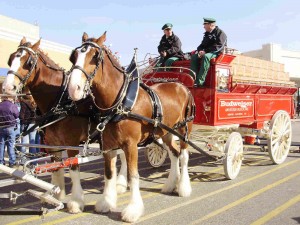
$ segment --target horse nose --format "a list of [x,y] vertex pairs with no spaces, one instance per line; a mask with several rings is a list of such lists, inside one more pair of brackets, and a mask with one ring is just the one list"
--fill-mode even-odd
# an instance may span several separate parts
[[81,88],[80,85],[76,85],[76,89],[78,92]]
[[15,86],[17,85],[6,85],[8,84],[2,86],[2,92],[4,93],[8,91],[8,92],[13,91],[15,91],[17,87]]

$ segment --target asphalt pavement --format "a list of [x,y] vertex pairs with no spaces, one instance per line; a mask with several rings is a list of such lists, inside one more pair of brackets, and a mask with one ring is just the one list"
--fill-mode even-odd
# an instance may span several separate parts
[[[136,224],[154,225],[179,224],[223,224],[233,225],[258,224],[273,224],[277,225],[300,224],[300,154],[298,146],[293,146],[288,157],[284,163],[279,165],[272,164],[267,152],[263,152],[259,149],[248,149],[245,153],[245,157],[239,176],[234,180],[227,180],[224,175],[222,163],[211,162],[201,155],[196,153],[190,154],[189,171],[193,191],[191,196],[186,198],[178,197],[176,193],[169,195],[162,194],[160,191],[167,177],[170,166],[169,158],[161,168],[152,168],[146,161],[141,150],[139,156],[140,186],[145,208],[145,213]],[[80,214],[70,214],[64,209],[46,214],[44,219],[36,215],[1,215],[0,224],[73,224],[126,224],[121,221],[120,214],[128,203],[130,192],[118,195],[118,206],[114,212],[107,214],[95,214],[94,209],[94,204],[101,197],[103,189],[103,160],[98,160],[82,165],[81,170],[82,185],[85,192],[85,211]],[[39,210],[41,206],[40,202],[31,196],[20,197],[15,206],[7,199],[0,199],[0,209],[5,210]],[[29,184],[18,184],[0,189],[0,193],[8,191],[22,192],[22,190],[30,188],[37,190],[39,189]],[[292,124],[293,130],[293,141],[299,142],[300,132],[300,120],[293,120]],[[67,186],[67,193],[70,193],[71,181],[67,172],[65,178]],[[50,181],[50,175],[42,177],[43,180]],[[0,179],[10,178],[4,174],[0,174]],[[65,204],[70,196],[64,200]]]

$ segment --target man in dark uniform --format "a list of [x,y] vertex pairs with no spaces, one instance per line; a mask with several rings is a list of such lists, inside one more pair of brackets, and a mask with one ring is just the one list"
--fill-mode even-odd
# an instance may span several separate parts
[[180,39],[173,33],[172,29],[173,25],[170,23],[166,23],[162,28],[164,34],[162,37],[158,47],[158,51],[161,57],[159,61],[156,66],[157,67],[162,66],[163,64],[167,67],[171,66],[173,62],[183,58],[183,53],[181,49],[182,44],[181,43]]
[[[210,66],[210,60],[218,56],[226,46],[227,40],[227,36],[219,27],[215,25],[216,20],[212,18],[204,18],[204,27],[205,31],[203,39],[201,43],[197,48],[197,54],[192,55],[191,62],[191,70],[195,72],[196,74],[195,86],[203,86],[208,71]],[[199,63],[201,59],[201,67],[199,71]]]

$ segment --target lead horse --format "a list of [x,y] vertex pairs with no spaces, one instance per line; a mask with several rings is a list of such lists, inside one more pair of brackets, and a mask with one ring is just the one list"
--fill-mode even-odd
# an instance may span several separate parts
[[[58,100],[62,96],[64,87],[64,80],[68,80],[68,75],[39,48],[40,44],[40,40],[33,45],[23,38],[16,52],[12,53],[8,63],[10,67],[8,74],[3,84],[3,92],[14,95],[19,92],[25,87],[29,89],[42,115],[46,115],[57,106]],[[93,101],[84,101],[76,105],[73,115],[69,115],[65,118],[45,128],[45,142],[50,145],[78,146],[81,141],[86,141],[88,136],[88,130],[90,115],[89,110]],[[80,181],[79,170],[79,166],[71,166],[70,175],[72,182],[71,198],[67,205],[69,213],[79,213],[83,211],[84,205],[84,196]],[[52,183],[60,187],[61,192],[56,197],[63,200],[65,193],[64,168],[52,173]],[[121,155],[122,164],[118,180],[119,192],[126,192],[127,184],[127,179],[125,157]],[[69,157],[73,157],[78,154],[78,151],[67,151]],[[53,153],[56,157],[61,158],[61,152],[52,152],[49,150],[52,155]],[[93,121],[90,127],[95,128],[95,124]]]
[[[74,50],[70,57],[73,64],[73,68],[70,75],[70,81],[68,87],[70,97],[75,101],[82,99],[90,92],[94,99],[95,103],[108,124],[100,127],[101,135],[99,142],[103,140],[103,145],[105,164],[105,183],[103,199],[98,201],[95,206],[95,211],[101,213],[105,213],[115,209],[117,204],[116,181],[116,153],[112,149],[121,148],[125,153],[128,171],[128,177],[131,194],[129,204],[122,212],[122,220],[129,222],[135,222],[143,213],[144,207],[139,187],[138,158],[138,144],[142,142],[154,132],[155,138],[162,138],[165,147],[168,151],[171,162],[171,169],[167,180],[162,189],[162,193],[170,193],[177,189],[179,196],[190,196],[191,192],[191,188],[188,171],[188,162],[189,156],[186,143],[180,140],[180,150],[176,143],[172,134],[163,129],[154,125],[148,121],[140,120],[136,118],[128,117],[124,114],[119,114],[123,110],[122,99],[128,83],[128,76],[123,69],[104,44],[106,37],[106,32],[98,38],[89,38],[85,32],[82,37],[82,45]],[[188,137],[192,129],[192,120],[186,121],[187,117],[192,117],[193,99],[188,89],[179,83],[170,82],[153,85],[151,88],[159,97],[164,115],[161,122],[169,127],[174,127],[179,133]],[[149,95],[145,89],[139,87],[135,101],[131,112],[144,118],[151,118],[153,113],[153,103]],[[122,119],[115,121],[109,118],[112,111],[116,111]],[[181,172],[179,165],[179,158],[181,165]],[[185,126],[179,126],[182,122]]]

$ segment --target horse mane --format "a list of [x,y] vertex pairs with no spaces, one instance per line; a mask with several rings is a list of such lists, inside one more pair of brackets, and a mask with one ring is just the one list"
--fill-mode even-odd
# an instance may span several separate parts
[[108,56],[109,54],[111,61],[112,59],[112,63],[121,68],[122,67],[120,62],[118,58],[117,58],[115,54],[113,54],[113,52],[105,45],[101,46],[104,48],[107,54]]
[[[107,54],[108,55],[109,55],[112,61],[112,63],[121,68],[122,67],[120,62],[118,58],[117,59],[116,55],[105,45],[100,46],[103,47]],[[88,42],[95,42],[96,44],[97,40],[96,38],[89,38],[85,41]]]
[[61,70],[59,69],[63,69],[60,66],[51,59],[50,58],[48,55],[49,54],[43,51],[43,50],[39,48],[38,51],[41,58],[42,58],[46,65],[48,65],[53,68],[56,69]]

